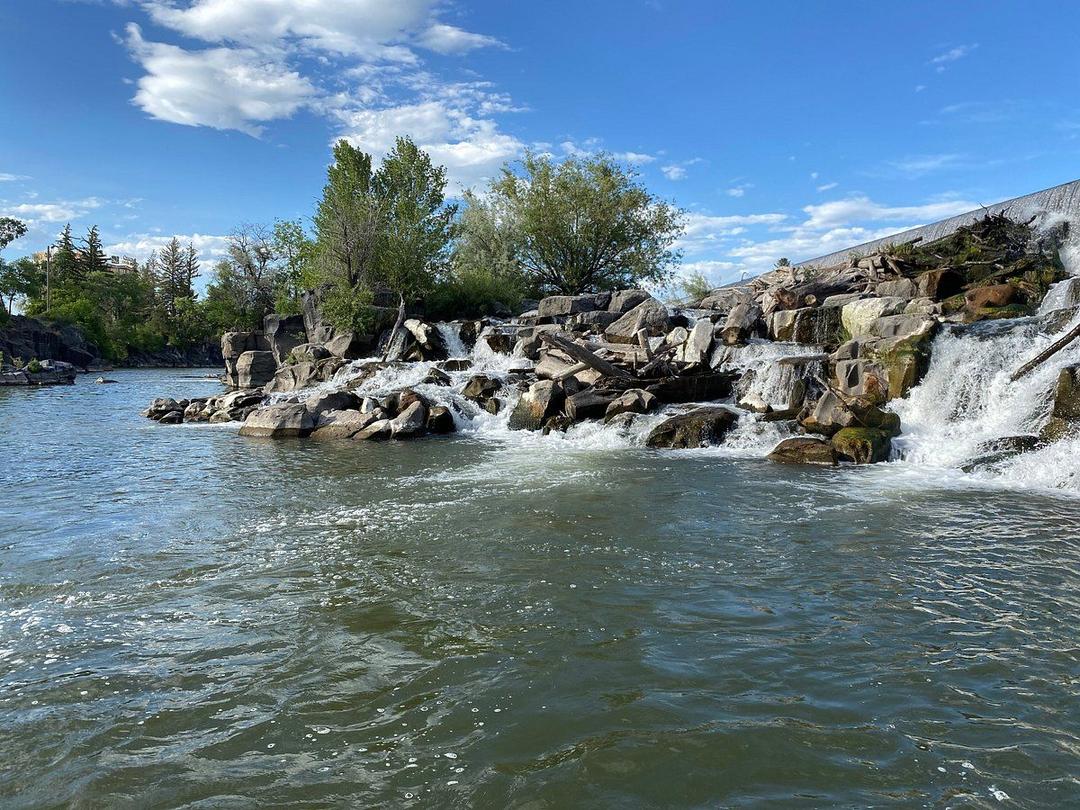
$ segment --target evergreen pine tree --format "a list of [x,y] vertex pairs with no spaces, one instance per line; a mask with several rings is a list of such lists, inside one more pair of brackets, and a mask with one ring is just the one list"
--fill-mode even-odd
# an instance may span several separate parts
[[177,299],[185,297],[190,286],[186,283],[187,265],[187,258],[179,240],[173,237],[162,250],[159,260],[158,285],[158,296],[160,304],[169,322],[174,322],[176,315]]
[[67,223],[64,227],[56,243],[56,248],[52,256],[52,272],[57,282],[62,283],[76,277],[78,273],[78,259],[74,242],[72,235],[70,223]]
[[85,276],[91,273],[107,270],[107,264],[97,226],[92,226],[88,231],[86,237],[82,240],[84,246],[78,258],[78,263],[81,274]]

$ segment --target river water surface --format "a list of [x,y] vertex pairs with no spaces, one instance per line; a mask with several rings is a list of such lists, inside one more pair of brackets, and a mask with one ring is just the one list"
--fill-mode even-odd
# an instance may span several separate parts
[[114,372],[119,384],[0,392],[0,805],[7,807],[702,807],[735,806],[1063,807],[1080,805],[1080,499],[966,486],[894,463],[869,469],[799,468],[706,453],[662,453],[629,447],[590,447],[529,435],[513,440],[469,437],[364,445],[244,439],[233,426],[159,426],[137,415],[151,397],[208,395],[220,389],[194,372]]

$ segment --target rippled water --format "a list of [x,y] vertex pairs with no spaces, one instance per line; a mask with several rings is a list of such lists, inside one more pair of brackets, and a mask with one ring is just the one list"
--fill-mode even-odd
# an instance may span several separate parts
[[217,385],[176,372],[115,372],[119,385],[0,392],[0,804],[6,807],[430,806],[434,807],[1075,806],[1080,800],[1080,500],[955,486],[902,465],[833,470],[782,467],[761,460],[473,437],[364,445],[244,439],[228,426],[159,427],[136,414],[153,395],[213,393]]

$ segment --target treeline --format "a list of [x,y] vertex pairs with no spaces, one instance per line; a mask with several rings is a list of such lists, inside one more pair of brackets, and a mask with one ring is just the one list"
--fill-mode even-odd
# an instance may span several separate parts
[[[214,266],[203,296],[196,295],[195,279],[202,273],[194,246],[174,239],[130,273],[108,269],[96,227],[76,245],[66,226],[51,254],[47,296],[44,265],[25,258],[0,266],[0,290],[8,313],[17,299],[26,313],[76,323],[114,360],[168,346],[187,347],[233,329],[256,329],[267,312],[299,312],[302,290],[318,288],[326,317],[340,328],[365,330],[376,300],[403,300],[433,318],[469,317],[515,309],[523,299],[554,293],[574,294],[666,282],[680,259],[675,244],[683,229],[683,212],[650,193],[632,172],[605,154],[555,161],[547,155],[527,154],[517,166],[508,165],[482,190],[466,192],[457,202],[447,199],[447,173],[408,138],[400,138],[381,162],[345,141],[336,143],[323,192],[308,230],[298,220],[238,227],[227,239],[226,256]],[[16,220],[0,220],[0,250],[26,230]]]

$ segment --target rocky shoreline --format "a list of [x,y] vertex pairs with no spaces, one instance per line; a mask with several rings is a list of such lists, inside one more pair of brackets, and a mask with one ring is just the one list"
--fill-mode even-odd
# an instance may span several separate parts
[[[745,427],[773,429],[777,440],[768,458],[784,463],[865,464],[888,461],[904,425],[888,403],[905,397],[927,372],[937,334],[983,321],[1031,319],[1052,287],[1063,305],[1043,318],[1047,335],[1064,327],[1078,312],[1080,284],[1066,277],[1058,251],[1066,235],[1062,229],[1036,232],[1030,225],[990,216],[929,245],[899,244],[833,268],[783,267],[747,283],[719,289],[703,299],[673,309],[643,290],[544,298],[534,309],[512,318],[433,324],[411,317],[394,327],[394,309],[378,308],[371,334],[338,333],[323,321],[316,292],[306,296],[303,316],[268,315],[262,332],[228,333],[221,340],[229,394],[193,400],[156,399],[144,413],[159,422],[242,422],[241,436],[348,440],[405,439],[450,433],[481,414],[502,415],[509,430],[566,431],[586,421],[624,432],[641,420],[641,443],[652,448],[691,448],[720,445]],[[1052,415],[1040,435],[997,440],[984,454],[991,459],[1055,441],[1080,429],[1080,366],[1063,368],[1049,405]],[[388,381],[408,379],[414,382],[387,391]]]

